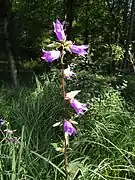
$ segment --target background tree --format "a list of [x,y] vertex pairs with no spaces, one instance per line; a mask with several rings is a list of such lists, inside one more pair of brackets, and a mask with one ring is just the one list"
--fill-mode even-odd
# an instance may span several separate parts
[[1,15],[0,13],[1,21],[3,21],[3,26],[4,34],[3,32],[4,39],[3,44],[5,48],[3,49],[5,53],[5,55],[7,55],[10,66],[11,76],[12,76],[13,84],[16,87],[18,87],[17,72],[15,61],[12,51],[12,46],[10,40],[9,28],[11,27],[9,27],[10,21],[10,13],[12,9],[12,3],[10,1],[6,0],[7,1],[1,1],[0,7],[2,8]]
[[[100,0],[86,0],[82,1],[78,0],[77,1],[65,0],[41,0],[37,1],[21,0],[14,0],[12,4],[12,11],[10,11],[9,20],[9,26],[8,30],[10,35],[9,38],[12,45],[12,51],[14,58],[17,62],[22,64],[26,61],[33,61],[39,65],[41,51],[40,50],[42,46],[46,46],[50,40],[48,37],[51,36],[51,41],[53,41],[55,36],[52,30],[52,24],[51,22],[58,18],[62,20],[66,19],[66,28],[68,39],[73,39],[77,43],[89,43],[90,46],[89,51],[89,66],[94,65],[96,70],[97,68],[100,71],[112,73],[116,70],[123,71],[123,64],[122,60],[116,63],[116,58],[113,57],[112,52],[112,45],[121,47],[123,52],[125,51],[125,58],[123,58],[124,63],[127,70],[132,71],[132,67],[130,61],[128,57],[128,53],[129,45],[132,44],[132,52],[134,49],[134,30],[134,1],[128,0],[105,0],[107,1]],[[125,63],[127,59],[130,63]],[[3,10],[0,12],[4,14]]]

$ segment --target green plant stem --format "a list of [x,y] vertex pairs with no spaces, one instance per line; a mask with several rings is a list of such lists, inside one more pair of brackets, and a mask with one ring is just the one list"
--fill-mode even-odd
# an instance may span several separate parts
[[[65,88],[64,74],[64,65],[63,61],[64,57],[64,51],[62,50],[61,62],[62,72],[62,76],[61,80],[62,84],[62,93],[64,100],[66,95]],[[65,171],[66,177],[65,175],[65,180],[68,180],[68,175],[67,166],[67,162],[66,149],[66,137],[64,140],[64,161]]]
[[64,98],[64,100],[66,95],[65,88],[64,75],[64,65],[62,63],[62,80],[61,78],[62,84],[62,94]]
[[67,166],[67,162],[66,149],[66,137],[64,140],[64,161],[65,171],[66,177],[65,175],[65,180],[68,180],[68,175]]
[[62,50],[61,62],[62,72],[62,79],[61,77],[62,83],[62,94],[65,100],[65,95],[66,95],[65,91],[65,87],[64,74],[64,65],[63,61],[64,57],[64,51]]

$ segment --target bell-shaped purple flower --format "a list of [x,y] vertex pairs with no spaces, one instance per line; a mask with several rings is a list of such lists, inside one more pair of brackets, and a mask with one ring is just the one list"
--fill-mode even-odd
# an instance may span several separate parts
[[59,41],[65,41],[66,39],[65,33],[63,28],[64,24],[64,21],[63,23],[59,23],[61,22],[57,19],[56,18],[56,22],[53,22],[54,30],[55,33]]
[[70,135],[71,136],[76,134],[76,130],[71,123],[72,122],[70,122],[66,120],[64,120],[64,130],[65,134]]
[[74,72],[70,70],[70,66],[68,64],[68,68],[64,70],[64,77],[67,79],[72,79],[70,78],[76,75],[76,73],[74,73]]
[[5,122],[3,119],[0,119],[0,126],[2,126]]
[[47,62],[51,62],[59,58],[60,56],[60,51],[57,50],[47,51],[42,50],[43,55],[42,56],[41,58]]
[[87,54],[86,48],[87,49],[88,49],[88,45],[71,45],[70,47],[70,51],[81,56],[83,56]]
[[77,114],[84,114],[84,112],[88,110],[87,105],[88,104],[80,103],[78,100],[74,99],[70,99],[70,103],[72,107],[73,107]]

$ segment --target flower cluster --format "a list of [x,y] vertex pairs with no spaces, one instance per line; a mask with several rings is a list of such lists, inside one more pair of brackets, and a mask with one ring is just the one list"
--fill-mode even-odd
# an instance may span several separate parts
[[[81,56],[83,56],[87,54],[88,45],[75,45],[71,42],[73,41],[66,41],[66,36],[64,30],[64,21],[62,24],[57,18],[56,22],[53,22],[54,30],[54,31],[56,35],[58,40],[64,45],[65,45],[65,49],[72,53],[72,52]],[[58,58],[62,55],[61,54],[59,50],[45,51],[43,48],[42,51],[42,56],[41,58],[47,62],[51,62],[55,60],[60,59]],[[60,46],[59,42],[58,44],[58,48]]]
[[[57,18],[56,22],[53,22],[54,29],[54,33],[55,33],[57,38],[59,42],[51,43],[53,44],[48,45],[48,47],[54,47],[57,49],[50,51],[44,51],[46,50],[42,49],[42,56],[41,58],[47,62],[52,62],[60,58],[61,58],[61,63],[63,63],[63,58],[66,51],[76,54],[80,56],[85,56],[87,53],[88,45],[76,45],[71,41],[67,41],[67,38],[64,31],[64,22],[61,23]],[[84,112],[88,110],[87,105],[88,104],[80,103],[77,99],[73,98],[81,91],[79,90],[75,90],[77,91],[72,91],[68,93],[66,93],[65,100],[69,100],[68,101],[73,109],[75,110],[76,114],[80,115],[84,114]],[[63,124],[64,128],[65,136],[71,136],[76,134],[76,130],[71,121],[69,120],[64,120],[64,122]],[[69,64],[66,70],[65,68],[63,71],[63,78],[70,79],[76,75],[77,74],[72,71],[71,70]],[[61,48],[63,50],[60,50],[60,46]]]

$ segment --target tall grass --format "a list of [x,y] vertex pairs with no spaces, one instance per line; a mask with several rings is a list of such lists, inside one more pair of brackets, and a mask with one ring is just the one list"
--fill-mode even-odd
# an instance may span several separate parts
[[[15,90],[8,88],[1,88],[0,109],[0,113],[1,117],[9,121],[12,129],[16,129],[16,136],[21,138],[18,143],[2,141],[3,137],[1,135],[0,152],[1,157],[0,162],[0,177],[2,180],[9,179],[13,180],[20,179],[37,180],[35,179],[48,180],[63,180],[65,175],[63,164],[63,154],[55,151],[50,143],[58,143],[63,137],[63,131],[61,127],[53,128],[52,125],[57,122],[68,116],[63,110],[63,100],[60,92],[61,88],[57,80],[53,81],[46,79],[43,82],[36,78],[36,87],[29,89],[25,87]],[[89,110],[83,117],[76,117],[76,121],[79,121],[77,136],[71,139],[69,148],[67,149],[68,163],[69,180],[103,180],[101,179],[109,180],[118,179],[133,180],[135,176],[135,145],[134,141],[135,135],[135,114],[132,107],[128,105],[122,96],[120,91],[114,89],[106,83],[98,82],[95,78],[95,83],[92,87],[92,83],[87,84],[87,89],[83,89],[84,96],[79,98],[86,99],[85,91],[89,94],[93,91],[93,93],[89,99]]]
[[90,109],[91,109],[81,122],[80,127],[80,131],[78,135],[78,139],[74,142],[73,147],[73,152],[71,156],[70,154],[72,160],[78,153],[78,157],[83,157],[87,159],[85,163],[85,167],[80,170],[84,169],[83,176],[81,179],[134,179],[135,175],[134,156],[135,158],[134,151],[134,140],[135,130],[134,132],[135,124],[135,118],[134,114],[129,112],[125,107],[124,100],[121,98],[120,93],[112,88],[106,89],[99,97],[92,99],[91,105]]

